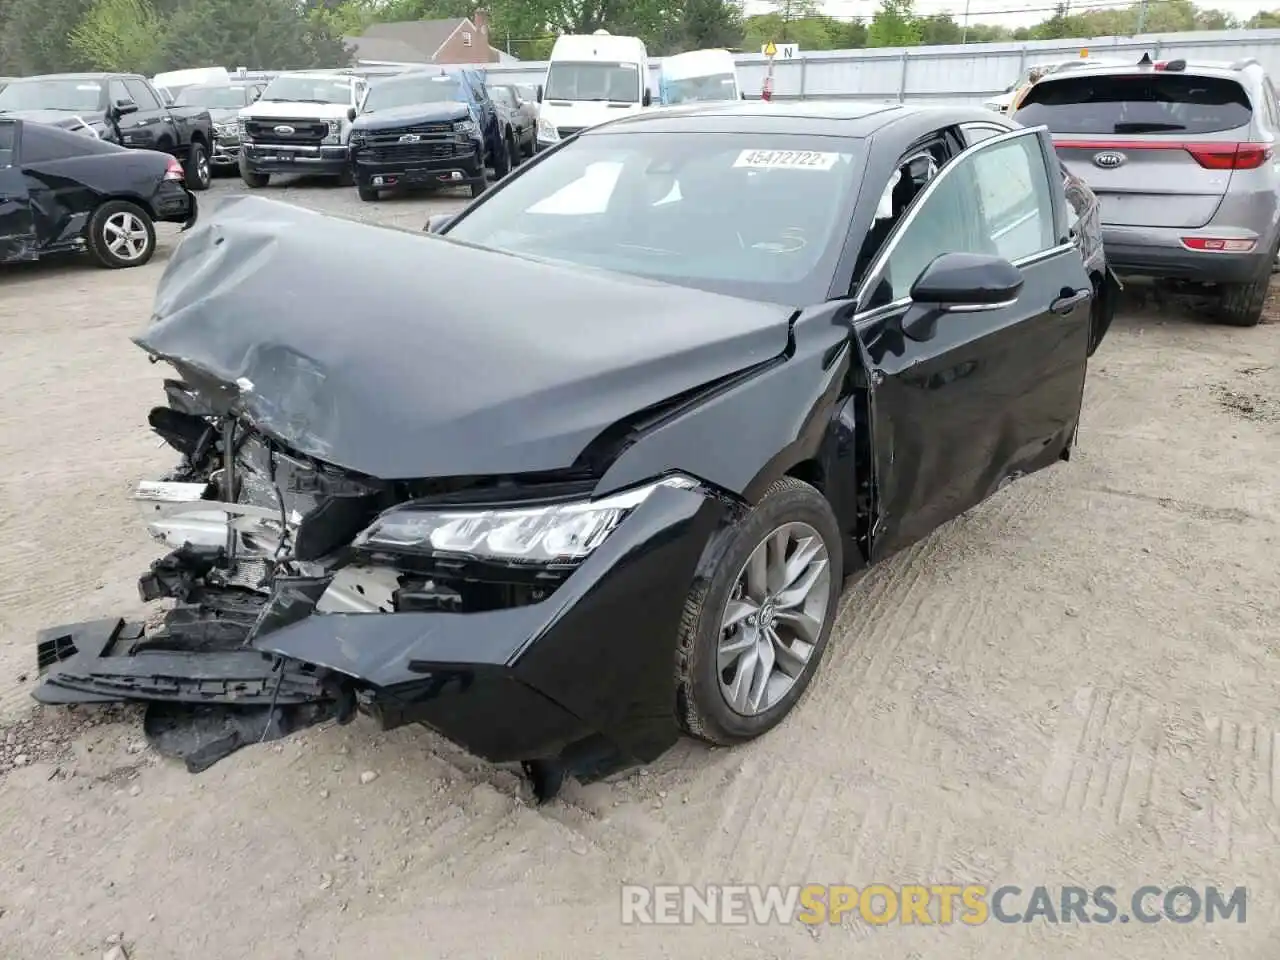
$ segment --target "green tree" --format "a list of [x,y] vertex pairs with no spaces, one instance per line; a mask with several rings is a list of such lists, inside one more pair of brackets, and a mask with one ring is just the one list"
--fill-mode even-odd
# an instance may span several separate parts
[[167,70],[195,64],[217,64],[255,69],[293,69],[323,66],[343,66],[351,61],[340,37],[335,36],[325,24],[316,22],[290,0],[192,0],[169,20],[161,45],[160,59]]
[[70,44],[70,25],[78,24],[89,9],[91,0],[10,0],[6,5],[6,17],[0,25],[0,75],[27,75],[81,69],[87,66]]
[[923,45],[938,45],[959,44],[965,36],[965,32],[960,24],[956,22],[952,16],[944,13],[919,17],[920,41]]
[[1280,10],[1273,10],[1260,12],[1248,21],[1247,26],[1253,29],[1271,29],[1280,28]]
[[69,36],[69,46],[92,68],[105,71],[151,73],[160,47],[163,24],[148,0],[94,0],[93,4]]
[[918,45],[921,41],[922,29],[920,20],[915,14],[912,0],[882,0],[881,5],[873,17],[868,29],[868,47],[900,47]]

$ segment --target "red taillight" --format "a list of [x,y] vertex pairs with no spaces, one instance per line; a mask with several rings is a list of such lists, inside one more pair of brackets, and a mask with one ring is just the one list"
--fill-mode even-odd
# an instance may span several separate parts
[[1102,151],[1124,151],[1183,150],[1189,153],[1203,168],[1221,170],[1242,170],[1259,168],[1272,157],[1272,147],[1264,145],[1208,142],[1190,142],[1168,139],[1132,140],[1080,140],[1055,138],[1055,145],[1060,148]]
[[185,173],[181,163],[174,156],[169,156],[167,162],[167,167],[163,179],[180,181],[185,179]]
[[1261,167],[1271,155],[1270,147],[1251,144],[1188,144],[1186,148],[1200,165],[1208,169],[1226,170],[1231,169],[1255,169]]
[[1254,249],[1256,245],[1256,240],[1229,238],[1184,237],[1180,239],[1184,246],[1192,250],[1208,252],[1248,252]]

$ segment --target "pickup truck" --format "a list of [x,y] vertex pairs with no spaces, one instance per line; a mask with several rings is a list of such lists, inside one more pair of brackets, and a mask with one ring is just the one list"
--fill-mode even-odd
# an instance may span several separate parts
[[241,178],[250,189],[266,187],[274,174],[303,174],[333,177],[342,185],[351,186],[352,174],[349,147],[351,121],[362,103],[368,84],[363,78],[332,71],[301,71],[281,74],[269,81],[258,100],[241,110],[238,117],[240,142],[239,167]]
[[150,81],[141,75],[110,73],[84,73],[35,76],[11,80],[0,91],[0,115],[80,132],[130,148],[154,150],[169,153],[183,163],[189,189],[206,190],[211,182],[210,152],[214,139],[213,121],[208,109],[167,106]]

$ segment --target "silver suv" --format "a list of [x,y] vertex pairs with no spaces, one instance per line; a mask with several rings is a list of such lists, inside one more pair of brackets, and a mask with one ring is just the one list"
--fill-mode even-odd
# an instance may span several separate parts
[[1261,316],[1273,264],[1280,249],[1280,143],[1280,109],[1272,83],[1254,59],[1233,63],[1188,63],[1182,60],[1154,62],[1146,55],[1137,65],[1085,67],[1046,76],[1027,93],[1013,118],[1026,126],[1048,125],[1067,168],[1087,182],[1099,198],[1106,260],[1116,273],[1211,285],[1218,319],[1231,325],[1254,326]]

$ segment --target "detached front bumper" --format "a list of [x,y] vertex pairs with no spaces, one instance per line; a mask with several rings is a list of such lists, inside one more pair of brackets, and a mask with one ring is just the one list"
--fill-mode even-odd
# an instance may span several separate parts
[[339,714],[346,695],[388,729],[410,722],[424,723],[476,755],[493,762],[568,757],[592,744],[629,763],[652,761],[678,739],[673,675],[680,618],[708,541],[724,521],[725,504],[697,490],[662,487],[653,494],[546,599],[536,604],[481,612],[311,612],[343,610],[343,602],[333,602],[334,577],[318,582],[278,581],[245,648],[215,653],[148,649],[142,628],[113,620],[43,630],[37,643],[41,682],[33,695],[45,704],[131,700],[208,705],[333,704]]
[[350,156],[348,145],[308,146],[246,142],[240,146],[239,165],[255,173],[291,173],[330,176],[341,176],[350,169]]

